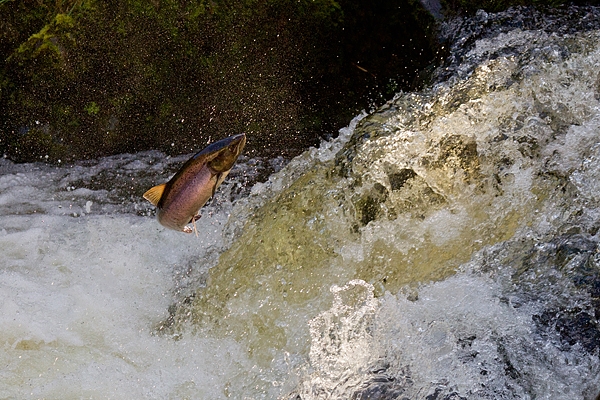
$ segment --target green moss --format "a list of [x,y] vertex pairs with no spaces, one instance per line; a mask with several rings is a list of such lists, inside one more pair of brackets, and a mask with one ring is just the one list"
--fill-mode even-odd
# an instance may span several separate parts
[[57,14],[51,22],[43,27],[39,32],[32,35],[29,38],[26,42],[20,45],[16,52],[18,54],[26,53],[26,57],[35,57],[48,50],[61,58],[62,54],[59,43],[62,34],[67,33],[63,36],[69,37],[68,31],[74,27],[74,20],[69,15],[61,14]]
[[171,116],[173,113],[173,107],[172,105],[168,100],[160,105],[160,117],[163,118]]
[[92,101],[86,105],[84,109],[89,115],[94,116],[98,114],[100,110],[100,108],[97,103]]
[[199,2],[195,4],[190,4],[187,9],[187,17],[190,21],[194,21],[207,14],[208,13],[212,13],[214,8],[209,5],[203,2]]

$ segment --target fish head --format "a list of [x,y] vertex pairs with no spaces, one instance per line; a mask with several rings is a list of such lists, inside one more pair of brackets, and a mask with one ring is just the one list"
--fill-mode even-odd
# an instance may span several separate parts
[[245,146],[246,142],[246,137],[245,132],[222,140],[213,144],[206,149],[207,150],[213,146],[216,148],[210,149],[213,151],[207,159],[207,166],[215,173],[223,173],[230,170]]

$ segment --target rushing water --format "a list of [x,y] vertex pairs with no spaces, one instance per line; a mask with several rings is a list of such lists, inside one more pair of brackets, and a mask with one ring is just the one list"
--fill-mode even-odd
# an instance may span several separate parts
[[140,197],[147,188],[168,178],[186,157],[168,158],[156,152],[117,156],[63,167],[0,161],[0,343],[0,398],[325,399],[593,399],[600,391],[600,236],[600,31],[590,21],[598,16],[598,9],[575,9],[545,20],[552,29],[529,29],[530,21],[543,18],[535,13],[480,14],[462,25],[449,25],[453,57],[432,88],[419,93],[400,94],[374,114],[358,116],[337,138],[301,155],[282,168],[282,161],[241,160],[198,222],[201,237],[165,230],[154,220],[152,207]]

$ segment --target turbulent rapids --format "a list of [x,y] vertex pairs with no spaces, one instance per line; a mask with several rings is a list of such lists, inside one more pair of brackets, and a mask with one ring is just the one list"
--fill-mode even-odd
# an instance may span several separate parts
[[[590,399],[600,393],[600,256],[600,74],[600,10],[573,8],[548,16],[524,9],[449,23],[446,30],[452,56],[429,89],[416,93],[400,93],[377,111],[356,117],[338,138],[304,153],[270,176],[247,191],[243,181],[264,165],[244,158],[200,221],[207,239],[180,243],[180,236],[152,224],[145,204],[114,201],[147,185],[150,172],[167,171],[177,160],[162,163],[155,152],[114,158],[69,168],[36,167],[37,171],[3,161],[0,185],[3,314],[1,328],[4,350],[1,398],[33,393],[32,397],[51,397],[67,388],[73,396],[182,398],[323,399]],[[101,178],[116,167],[122,187],[110,191]],[[47,184],[49,177],[61,182],[58,190]]]

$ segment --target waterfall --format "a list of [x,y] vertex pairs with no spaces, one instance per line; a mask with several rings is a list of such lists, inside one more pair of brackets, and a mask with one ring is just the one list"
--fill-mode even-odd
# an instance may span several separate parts
[[158,152],[119,155],[70,165],[18,164],[0,159],[0,268],[2,363],[0,398],[98,398],[399,399],[591,399],[599,393],[600,237],[600,28],[599,9],[573,7],[546,15],[524,8],[445,23],[450,57],[425,91],[398,94],[375,112],[358,115],[338,136],[288,162],[242,158],[197,222],[200,238],[162,229],[140,194],[155,182],[165,181],[187,157],[170,158]]

